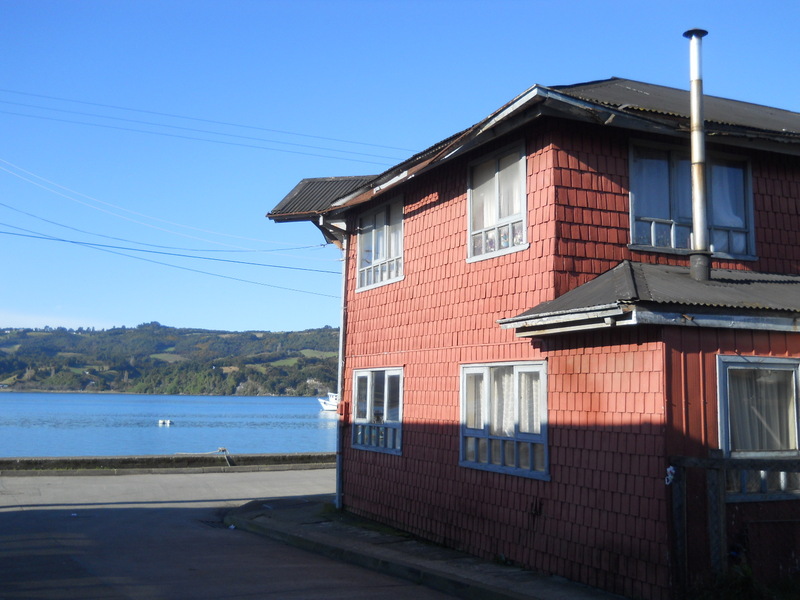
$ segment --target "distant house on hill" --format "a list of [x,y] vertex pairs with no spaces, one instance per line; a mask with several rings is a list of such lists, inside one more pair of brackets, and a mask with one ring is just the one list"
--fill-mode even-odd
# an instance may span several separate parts
[[800,568],[800,448],[800,114],[716,97],[705,98],[708,200],[709,271],[697,270],[690,255],[693,223],[689,145],[689,93],[633,80],[615,78],[576,85],[531,88],[483,120],[377,176],[303,180],[268,216],[276,222],[310,220],[344,251],[341,500],[345,508],[443,544],[637,598],[678,598],[694,580],[745,556],[757,577],[766,580],[787,576]]

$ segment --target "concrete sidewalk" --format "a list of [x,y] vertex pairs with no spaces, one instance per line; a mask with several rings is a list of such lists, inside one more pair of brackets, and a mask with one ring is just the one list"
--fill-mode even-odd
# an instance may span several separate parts
[[333,493],[326,495],[255,500],[228,512],[224,520],[226,524],[301,548],[407,580],[465,599],[530,600],[612,600],[620,597],[554,577],[540,575],[514,567],[483,561],[469,555],[418,540],[404,533],[335,509]]

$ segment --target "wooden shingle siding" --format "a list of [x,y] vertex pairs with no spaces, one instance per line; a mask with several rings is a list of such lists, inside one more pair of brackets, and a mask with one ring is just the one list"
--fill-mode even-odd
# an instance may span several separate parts
[[[671,400],[668,404],[666,439],[668,456],[708,457],[708,448],[719,448],[719,426],[716,359],[719,354],[730,355],[770,357],[800,357],[800,333],[773,332],[727,329],[698,329],[674,327],[665,329],[664,338],[665,343],[666,369],[670,373],[668,394]],[[705,521],[707,492],[703,473],[696,470],[687,474],[687,504],[693,508],[687,512],[687,530],[692,531],[692,543],[688,545],[688,562],[698,572],[709,568],[709,540]],[[746,535],[748,524],[763,521],[797,520],[798,509],[795,501],[784,502],[728,504],[727,508],[728,538],[731,543],[735,543]]]
[[[718,445],[715,354],[722,351],[800,357],[800,334],[754,333],[741,330],[704,330],[646,327],[557,336],[539,341],[516,338],[512,329],[501,329],[496,322],[555,298],[627,260],[684,266],[686,256],[629,249],[628,164],[629,140],[624,133],[593,126],[556,122],[502,140],[408,181],[398,191],[404,199],[404,279],[356,293],[356,240],[347,247],[346,336],[343,405],[351,413],[353,369],[403,367],[402,455],[396,456],[351,448],[350,429],[344,429],[343,502],[349,510],[486,558],[506,560],[632,597],[666,600],[672,595],[670,489],[663,483],[670,455],[697,456]],[[460,428],[460,366],[485,363],[547,360],[549,482],[459,466]],[[467,188],[470,161],[521,138],[527,147],[527,249],[467,263]],[[760,155],[751,160],[758,261],[714,261],[714,267],[798,273],[800,246],[800,160]],[[707,558],[702,530],[696,543],[698,565]],[[689,525],[703,529],[704,509],[697,508]],[[691,499],[704,508],[703,498]]]

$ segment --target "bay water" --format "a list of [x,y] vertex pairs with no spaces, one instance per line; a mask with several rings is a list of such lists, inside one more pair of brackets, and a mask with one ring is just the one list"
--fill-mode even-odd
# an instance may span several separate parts
[[[0,457],[119,456],[146,455],[165,455],[181,453],[213,453],[224,447],[230,454],[325,452],[335,452],[337,416],[335,412],[322,411],[316,398],[300,397],[184,396],[89,393],[37,393],[3,392],[0,396]],[[169,426],[158,423],[166,420],[173,422]]]

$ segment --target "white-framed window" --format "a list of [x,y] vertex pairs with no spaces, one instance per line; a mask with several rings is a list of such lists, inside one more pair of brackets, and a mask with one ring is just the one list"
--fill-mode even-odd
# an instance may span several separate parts
[[[691,159],[688,151],[656,146],[632,146],[630,163],[631,221],[631,244],[643,248],[680,251],[691,249],[692,222]],[[708,211],[709,241],[715,255],[745,258],[755,258],[752,199],[749,164],[744,160],[710,154],[706,161],[706,195]]]
[[513,252],[526,247],[526,159],[523,145],[519,144],[510,149],[503,150],[472,164],[470,168],[468,213],[469,227],[468,258],[475,259]]
[[395,454],[401,454],[402,430],[403,368],[389,368],[385,369],[357,370],[354,372],[353,427],[353,447]]
[[461,365],[461,436],[460,465],[469,467],[543,479],[549,479],[547,436],[547,387],[545,362],[526,362],[476,365]]
[[[720,445],[725,455],[734,458],[795,458],[799,456],[798,433],[800,426],[800,399],[798,395],[800,380],[800,359],[717,355]],[[729,491],[748,493],[800,492],[800,473],[744,471],[738,473],[728,472]]]
[[398,199],[360,217],[358,223],[358,289],[374,287],[402,279],[403,275],[403,200]]

